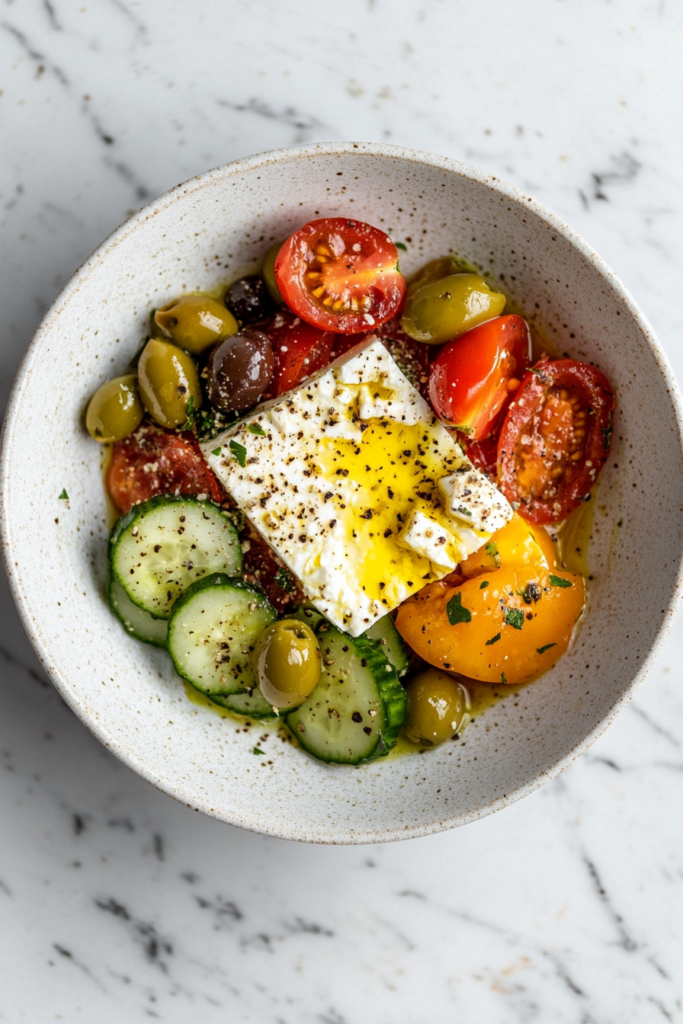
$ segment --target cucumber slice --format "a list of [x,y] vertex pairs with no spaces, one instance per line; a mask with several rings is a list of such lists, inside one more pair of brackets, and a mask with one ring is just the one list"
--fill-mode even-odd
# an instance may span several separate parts
[[252,664],[252,655],[257,638],[277,617],[277,613],[264,595],[247,584],[221,573],[214,573],[197,581],[176,601],[168,626],[167,646],[177,672],[197,689],[209,696],[236,694],[257,687]]
[[318,633],[323,659],[323,671],[318,685],[306,702],[287,716],[286,723],[304,749],[318,759],[329,763],[356,764],[373,760],[387,753],[395,744],[406,714],[406,693],[400,683],[395,669],[388,660],[380,643],[363,636],[354,639],[333,627]]
[[169,618],[172,607],[178,596],[197,580],[217,571],[236,576],[241,571],[242,553],[237,533],[230,519],[215,504],[188,496],[159,496],[135,507],[115,524],[111,535],[109,553],[113,574],[133,603],[158,618]]
[[410,657],[406,646],[396,628],[391,615],[386,615],[373,624],[364,634],[369,639],[379,641],[383,647],[385,655],[397,671],[399,678],[403,677],[409,669]]
[[214,703],[229,710],[233,713],[256,719],[275,718],[276,714],[265,699],[257,685],[252,691],[247,691],[226,696],[214,695],[210,698]]
[[328,621],[324,615],[320,612],[311,604],[302,604],[292,611],[285,613],[283,617],[287,618],[291,618],[305,623],[315,632],[321,624]]
[[108,587],[108,599],[111,607],[129,634],[139,640],[162,648],[166,648],[166,641],[168,622],[164,619],[156,618],[146,611],[140,608],[129,599],[125,591],[116,578],[111,575]]

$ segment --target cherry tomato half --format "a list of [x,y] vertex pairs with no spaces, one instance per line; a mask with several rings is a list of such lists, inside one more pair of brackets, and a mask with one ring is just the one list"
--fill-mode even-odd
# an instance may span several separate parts
[[561,521],[588,496],[609,453],[611,442],[611,418],[615,403],[614,391],[604,374],[591,365],[571,360],[546,360],[539,363],[528,373],[510,405],[499,436],[498,453],[499,486],[510,502],[517,503],[519,514],[531,522],[545,524]]
[[402,328],[400,318],[396,318],[382,325],[371,333],[384,344],[404,375],[415,388],[428,400],[428,394],[430,367],[437,350],[435,346],[427,345],[410,337]]
[[433,407],[439,417],[475,441],[486,437],[499,413],[519,385],[530,358],[530,338],[526,320],[514,314],[494,318],[447,343],[440,351],[431,368],[429,391]]
[[220,484],[204,459],[194,434],[188,432],[180,434],[163,430],[145,422],[132,434],[113,444],[111,458],[106,477],[106,481],[110,496],[119,513],[124,515],[134,505],[161,494],[206,494],[209,499],[221,503],[226,496]]
[[404,299],[406,284],[398,269],[398,252],[390,238],[382,231],[364,223],[343,218],[325,218],[309,222],[289,237],[280,250],[275,263],[275,277],[285,303],[305,321],[323,330],[350,334],[364,332],[392,318],[398,311]]
[[287,309],[281,309],[268,321],[258,326],[268,337],[271,343],[275,359],[275,368],[271,382],[263,397],[267,399],[275,397],[294,387],[313,373],[327,365],[333,357],[333,348],[338,337],[331,332],[320,330],[303,321],[299,316]]

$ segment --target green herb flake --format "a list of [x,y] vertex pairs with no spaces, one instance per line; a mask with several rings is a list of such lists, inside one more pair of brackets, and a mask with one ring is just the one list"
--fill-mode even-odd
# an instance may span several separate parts
[[260,749],[261,748],[255,747],[254,747],[252,752],[254,755],[261,756],[265,756],[265,752]]
[[460,505],[456,511],[472,519],[472,512],[464,506]]
[[211,454],[217,457],[221,454],[223,448],[219,447],[212,450]]
[[482,590],[488,588],[489,584],[489,581],[485,580],[480,584],[480,588],[478,589]]
[[69,497],[67,493],[66,489],[63,489],[59,496],[59,500],[69,500]]
[[485,546],[486,553],[493,559],[495,567],[499,568],[501,564],[501,561],[498,549],[497,543],[490,541]]
[[186,407],[186,421],[179,429],[182,431],[186,431],[193,430],[195,426],[194,405],[194,396],[191,395]]
[[266,436],[266,433],[258,423],[248,424],[247,430],[251,433],[258,436]]
[[449,622],[452,625],[463,623],[469,623],[472,617],[470,610],[462,606],[462,594],[458,593],[447,603],[447,614]]
[[396,247],[396,248],[406,252],[408,251],[407,247],[404,243],[400,242],[396,242],[394,243]]
[[274,580],[277,585],[286,592],[290,593],[296,591],[296,583],[291,573],[285,567],[279,567],[275,575]]
[[501,682],[505,684],[508,682],[506,674],[504,673],[505,672],[501,673]]
[[229,441],[229,447],[231,454],[242,468],[246,465],[246,458],[247,452],[246,447],[234,440]]
[[486,646],[490,646],[494,644],[500,640],[501,638],[501,634],[500,632],[490,639],[491,640],[486,641]]
[[572,581],[550,574],[549,578],[552,587],[567,588],[573,586]]
[[523,627],[524,621],[524,610],[513,608],[506,609],[504,620],[505,624],[510,626],[520,631]]
[[537,653],[540,655],[544,653],[548,650],[557,645],[555,644],[557,643],[552,643],[545,645],[537,649]]
[[606,451],[610,448],[612,435],[612,417],[610,416],[608,420],[607,426],[603,428],[604,446],[604,450]]

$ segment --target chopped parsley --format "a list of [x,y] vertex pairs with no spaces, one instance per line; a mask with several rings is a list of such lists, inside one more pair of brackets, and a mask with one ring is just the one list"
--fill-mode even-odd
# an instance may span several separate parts
[[472,512],[464,506],[460,506],[455,510],[466,516],[470,518],[472,517]]
[[229,447],[231,454],[238,462],[241,467],[244,467],[246,463],[246,458],[247,452],[246,447],[234,440],[229,441]]
[[251,423],[253,424],[249,424],[247,428],[249,432],[255,435],[262,436],[266,436],[265,432],[260,425],[256,423]]
[[279,567],[275,575],[274,580],[277,585],[286,592],[290,593],[296,590],[296,584],[293,576],[285,567]]
[[486,646],[489,646],[494,644],[500,640],[501,638],[501,634],[500,632],[490,639],[491,640],[486,641]]
[[610,448],[612,435],[612,417],[610,416],[608,420],[607,426],[603,429],[604,445],[604,449],[607,450]]
[[480,588],[478,589],[482,590],[488,588],[489,584],[489,581],[485,580],[480,584]]
[[402,242],[396,242],[394,243],[396,247],[396,248],[406,252],[408,251],[407,246]]
[[217,448],[212,450],[211,454],[217,457],[221,454],[223,448],[219,447]]
[[453,625],[470,622],[472,617],[470,610],[462,606],[462,594],[458,593],[447,603],[447,614],[449,623]]
[[503,673],[501,673],[501,682],[507,684],[508,680],[506,675],[503,671]]
[[252,753],[255,755],[265,756],[265,752],[260,749],[261,748],[255,747],[254,746]]
[[61,500],[69,500],[69,496],[68,495],[66,489],[63,489],[59,496],[60,501]]
[[551,586],[555,587],[566,588],[573,586],[572,581],[550,574],[549,578],[550,580]]
[[495,566],[498,569],[501,565],[501,561],[498,549],[497,543],[490,541],[485,546],[486,553],[492,558]]
[[552,643],[545,645],[537,649],[537,652],[539,655],[544,653],[548,650],[557,645],[555,644],[557,643]]
[[524,614],[523,610],[514,608],[508,608],[505,613],[504,622],[513,628],[520,630],[522,629],[524,622]]
[[195,426],[194,403],[194,396],[191,395],[186,407],[186,421],[179,429],[182,431],[186,431],[193,430]]

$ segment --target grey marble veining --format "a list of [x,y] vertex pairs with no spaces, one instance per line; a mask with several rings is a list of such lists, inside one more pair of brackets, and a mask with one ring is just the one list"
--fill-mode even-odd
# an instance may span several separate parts
[[[236,1021],[293,1024],[362,1024],[367,1021],[622,1024],[683,1021],[683,632],[680,619],[645,687],[608,733],[564,775],[518,805],[465,829],[409,843],[363,848],[316,848],[254,836],[201,817],[155,791],[107,753],[72,715],[41,673],[3,583],[0,628],[0,1022]],[[0,383],[2,402],[39,318],[77,266],[110,230],[152,197],[199,171],[252,152],[317,140],[360,138],[401,143],[464,159],[518,184],[567,218],[617,270],[650,317],[680,378],[683,374],[683,334],[678,306],[682,230],[681,48],[683,8],[667,0],[493,0],[484,8],[454,0],[355,0],[316,7],[298,2],[103,0],[81,6],[61,0],[0,0],[0,261]]]

